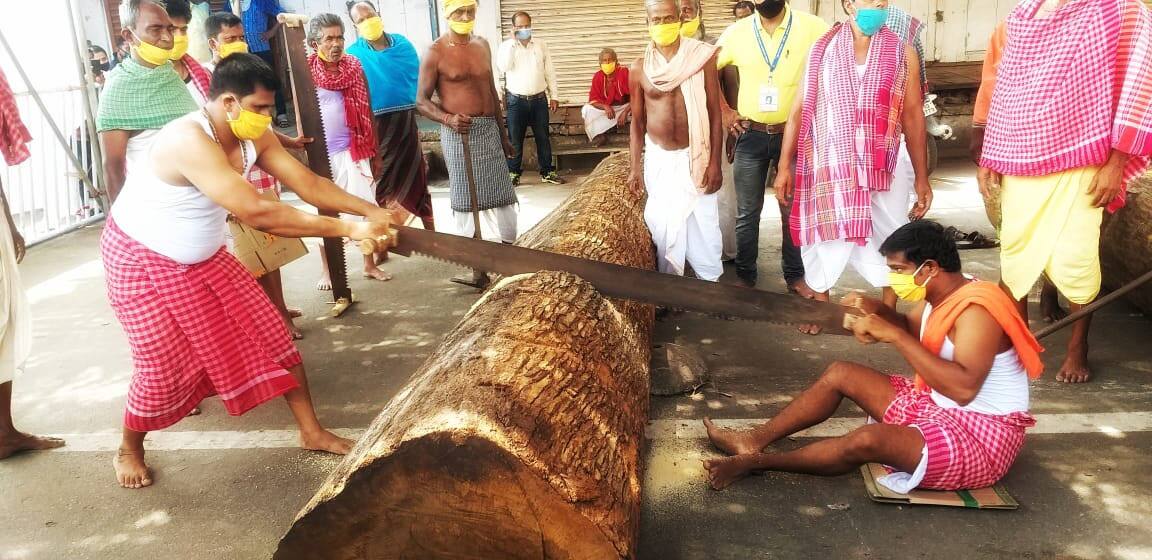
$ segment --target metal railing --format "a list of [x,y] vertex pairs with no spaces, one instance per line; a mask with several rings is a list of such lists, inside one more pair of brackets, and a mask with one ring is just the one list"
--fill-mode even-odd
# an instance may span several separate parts
[[28,91],[14,94],[22,118],[33,139],[30,149],[31,157],[16,167],[6,167],[0,160],[0,179],[6,192],[15,223],[29,244],[45,241],[101,219],[103,215],[97,200],[91,197],[69,155],[55,137],[49,119],[53,120],[67,138],[71,152],[83,165],[90,182],[99,183],[96,161],[99,157],[98,139],[90,137],[83,105],[86,101],[82,86],[38,91],[49,115],[44,115]]

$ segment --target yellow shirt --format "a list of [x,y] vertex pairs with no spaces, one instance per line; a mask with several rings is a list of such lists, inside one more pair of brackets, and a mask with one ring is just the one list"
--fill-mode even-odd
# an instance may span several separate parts
[[[716,44],[721,47],[718,57],[718,69],[733,65],[739,69],[740,85],[737,110],[744,117],[763,124],[780,124],[786,122],[803,81],[804,73],[811,48],[830,28],[823,18],[788,7],[782,21],[773,34],[769,35],[762,25],[761,19],[757,13],[738,21],[727,28]],[[779,89],[779,110],[771,112],[760,112],[760,88],[770,83]],[[769,59],[774,58],[779,49],[788,25],[789,18],[792,18],[792,26],[775,72],[771,71],[756,38],[757,33],[761,34]]]

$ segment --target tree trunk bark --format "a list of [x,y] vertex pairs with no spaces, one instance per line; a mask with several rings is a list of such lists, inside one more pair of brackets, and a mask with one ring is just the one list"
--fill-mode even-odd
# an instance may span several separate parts
[[[604,299],[585,281],[565,273],[545,272],[506,278],[489,290],[381,414],[301,513],[281,541],[275,559],[478,558],[521,559],[581,559],[634,558],[640,505],[640,451],[647,414],[652,307]],[[647,269],[656,266],[650,236],[643,220],[643,202],[626,189],[627,159],[622,155],[607,159],[569,200],[519,240],[525,246]]]
[[[1114,215],[1105,214],[1101,240],[1101,260],[1104,288],[1115,290],[1152,269],[1152,174],[1147,174],[1129,185],[1128,204]],[[998,231],[1001,224],[1000,191],[996,189],[984,198],[986,212],[991,223]],[[1128,294],[1127,299],[1146,313],[1152,314],[1152,285],[1146,285]]]
[[[1152,270],[1152,176],[1146,175],[1129,186],[1128,204],[1114,215],[1106,218],[1101,243],[1101,254],[1105,288],[1114,290]],[[1152,315],[1152,284],[1146,284],[1127,295],[1127,299],[1147,314]]]

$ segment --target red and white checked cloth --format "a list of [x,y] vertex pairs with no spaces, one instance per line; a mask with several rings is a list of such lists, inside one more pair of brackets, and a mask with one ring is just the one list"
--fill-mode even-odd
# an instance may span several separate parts
[[840,24],[818,41],[811,52],[806,77],[796,165],[795,198],[790,219],[791,236],[797,245],[808,246],[827,241],[846,239],[862,244],[872,236],[872,193],[890,191],[901,142],[904,100],[908,78],[906,44],[887,27],[873,35],[867,68],[863,78],[858,75],[852,27]]
[[345,55],[340,58],[335,71],[329,70],[315,53],[308,57],[311,74],[316,86],[329,90],[342,92],[344,99],[347,124],[351,134],[351,153],[353,161],[357,162],[375,157],[378,149],[373,120],[373,115],[365,73],[358,59],[352,56]]
[[249,272],[223,248],[207,261],[187,267],[154,252],[129,237],[109,217],[100,242],[106,274],[108,298],[130,341],[135,366],[128,394],[124,423],[127,428],[137,431],[153,431],[169,427],[187,415],[203,399],[217,393],[231,415],[239,415],[298,386],[288,368],[301,364],[301,358],[281,317]]
[[246,178],[249,183],[255,188],[257,192],[262,194],[266,192],[273,191],[280,194],[279,182],[275,177],[265,171],[257,165],[253,165],[250,170]]
[[182,60],[188,70],[191,80],[204,99],[210,99],[209,94],[211,82],[211,73],[193,57],[191,55],[185,54]]
[[14,166],[26,160],[31,155],[26,144],[31,141],[31,137],[22,120],[12,91],[4,74],[0,70],[0,152],[9,166]]
[[953,408],[943,408],[935,403],[928,392],[916,390],[911,379],[899,376],[890,376],[890,382],[897,395],[886,411],[882,420],[882,424],[917,427],[923,435],[927,448],[927,470],[918,488],[950,491],[954,490],[983,488],[993,485],[1004,476],[1015,460],[1024,442],[1025,430],[1035,425],[1035,419],[1027,413],[1016,412],[1006,415],[993,415]]
[[[1147,169],[1152,150],[1152,15],[1140,0],[1071,0],[1048,18],[1033,19],[1044,0],[1023,0],[1007,20],[1007,42],[999,66],[986,129],[981,165],[1007,176],[1041,176],[1077,168],[1104,164],[1114,148],[1133,156],[1125,170],[1125,180],[1132,180]],[[1109,208],[1115,210],[1124,205],[1125,190]]]

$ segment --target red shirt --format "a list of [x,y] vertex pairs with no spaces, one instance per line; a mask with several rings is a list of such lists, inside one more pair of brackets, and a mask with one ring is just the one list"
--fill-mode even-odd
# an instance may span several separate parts
[[597,71],[593,78],[589,96],[589,103],[600,103],[610,106],[622,105],[629,102],[629,68],[620,67],[610,76],[605,75],[602,71]]

